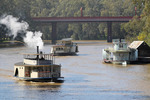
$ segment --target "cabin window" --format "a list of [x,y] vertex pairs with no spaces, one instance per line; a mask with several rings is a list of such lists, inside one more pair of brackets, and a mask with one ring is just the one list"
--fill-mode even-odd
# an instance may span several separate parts
[[120,44],[119,47],[122,48],[123,48],[123,44]]
[[53,72],[57,72],[57,68],[55,68],[54,67]]
[[38,69],[39,72],[42,72],[43,70],[42,66],[41,68],[40,66]]
[[37,69],[39,68],[36,67],[32,68],[32,70],[33,71],[37,72],[39,70]]
[[59,50],[59,48],[56,48],[56,50]]
[[64,49],[62,48],[56,48],[57,51],[62,50]]
[[51,71],[51,66],[49,69],[50,73]]
[[48,70],[46,66],[45,69],[46,73]]

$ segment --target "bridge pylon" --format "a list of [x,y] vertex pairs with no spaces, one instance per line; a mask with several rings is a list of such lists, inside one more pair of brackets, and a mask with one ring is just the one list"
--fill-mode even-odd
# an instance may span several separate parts
[[55,44],[57,39],[57,22],[52,22],[52,31],[51,36],[52,44]]
[[112,42],[112,22],[107,22],[107,42]]

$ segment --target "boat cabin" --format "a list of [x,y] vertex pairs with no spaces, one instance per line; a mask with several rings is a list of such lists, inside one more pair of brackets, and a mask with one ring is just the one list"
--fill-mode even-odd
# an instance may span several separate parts
[[57,79],[62,78],[61,75],[61,65],[54,64],[54,56],[53,56],[49,54],[44,54],[40,53],[42,54],[23,54],[24,56],[24,58],[23,62],[16,63],[14,66],[14,76],[22,80],[31,81],[37,81],[46,80],[44,81],[53,80],[59,80]]
[[128,44],[126,43],[124,39],[113,39],[113,48],[111,48],[103,49],[103,58],[104,62],[113,63],[121,63],[125,61],[127,62],[134,61],[137,59],[137,51],[133,49],[128,48]]

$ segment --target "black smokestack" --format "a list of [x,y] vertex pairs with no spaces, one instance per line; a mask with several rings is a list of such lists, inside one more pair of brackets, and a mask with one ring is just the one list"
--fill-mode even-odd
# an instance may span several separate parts
[[37,46],[37,54],[39,54],[39,46]]
[[39,46],[37,46],[37,63],[39,66]]

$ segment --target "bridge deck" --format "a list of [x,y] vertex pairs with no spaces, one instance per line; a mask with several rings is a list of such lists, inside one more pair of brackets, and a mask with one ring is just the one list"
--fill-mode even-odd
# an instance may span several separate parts
[[126,17],[119,16],[121,17],[35,17],[31,18],[34,20],[32,21],[41,22],[48,22],[46,23],[51,22],[129,22],[129,20],[130,20],[134,17],[130,16],[124,16]]
[[41,24],[42,23],[52,23],[52,35],[51,33],[52,41],[53,45],[55,42],[56,39],[57,41],[57,37],[56,33],[57,35],[56,29],[57,31],[57,22],[107,22],[108,31],[107,34],[108,34],[107,36],[107,40],[108,42],[112,42],[112,22],[128,22],[134,17],[130,16],[126,16],[122,17],[124,16],[121,16],[117,17],[33,17],[32,19],[33,21]]

